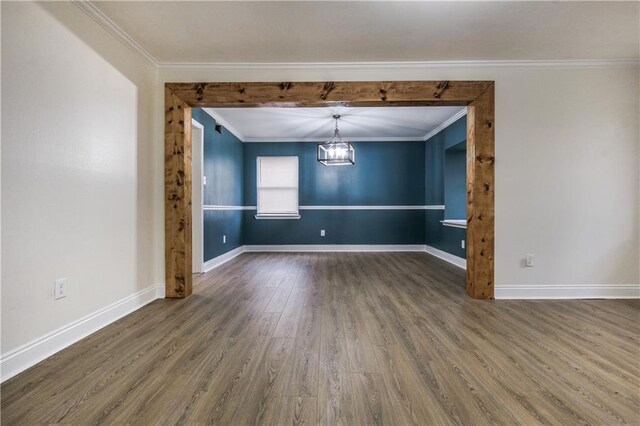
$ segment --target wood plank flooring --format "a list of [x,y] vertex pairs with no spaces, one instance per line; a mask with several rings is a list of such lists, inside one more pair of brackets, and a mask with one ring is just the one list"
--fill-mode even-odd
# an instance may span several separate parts
[[185,300],[158,300],[105,328],[1,385],[1,419],[3,425],[54,423],[77,424],[292,424],[391,425],[580,424],[640,424],[640,301],[483,301],[466,298],[463,271],[423,253],[358,253],[252,254],[244,254],[211,272],[196,277],[194,295]]

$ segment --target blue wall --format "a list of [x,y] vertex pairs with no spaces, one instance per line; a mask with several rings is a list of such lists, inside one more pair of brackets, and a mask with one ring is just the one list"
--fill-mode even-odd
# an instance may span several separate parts
[[[258,156],[299,156],[300,206],[355,205],[423,205],[425,198],[425,180],[423,160],[425,155],[425,144],[417,142],[383,142],[353,143],[356,153],[356,164],[352,166],[328,167],[316,162],[316,143],[244,143],[244,192],[246,205],[256,205],[256,160]],[[254,218],[255,211],[245,211],[243,223],[245,236],[244,243],[251,245],[276,244],[424,244],[424,211],[417,210],[301,210],[301,220],[258,220]],[[320,237],[320,229],[326,229],[326,237]]]
[[[243,206],[243,143],[223,127],[221,133],[215,131],[216,121],[200,108],[192,108],[192,117],[204,126],[203,172],[207,179],[207,184],[204,188],[203,201],[205,205]],[[204,215],[204,262],[243,245],[242,230],[242,211],[217,211],[205,210]],[[227,243],[223,245],[223,235],[227,235]]]
[[[249,245],[290,244],[424,244],[424,211],[420,210],[302,210],[300,220],[257,220],[254,216],[256,211],[244,211],[244,243]],[[320,237],[320,229],[326,230],[326,237]]]
[[[207,177],[204,195],[204,205],[256,206],[256,160],[258,156],[298,156],[300,160],[299,179],[300,206],[395,206],[446,205],[446,217],[460,219],[466,216],[466,176],[456,175],[446,165],[462,170],[464,152],[455,154],[466,144],[466,117],[462,118],[426,142],[355,142],[356,162],[355,166],[335,167],[322,166],[316,159],[316,143],[243,143],[222,127],[221,135],[215,131],[215,120],[201,109],[193,108],[193,118],[205,126],[204,161],[204,173]],[[445,210],[300,210],[300,220],[255,220],[255,210],[238,210],[204,211],[204,256],[206,261],[243,245],[330,244],[426,244],[461,257],[467,257],[459,242],[467,237],[465,229],[446,227],[439,222],[445,218]],[[326,230],[326,237],[320,237],[320,229]],[[222,235],[227,235],[227,244],[222,243]]]
[[[456,228],[443,226],[440,221],[445,219],[445,215],[451,219],[466,219],[466,165],[463,177],[457,176],[458,188],[460,180],[465,182],[464,191],[464,212],[462,217],[453,217],[454,215],[458,216],[461,207],[459,195],[451,207],[448,203],[452,201],[453,194],[445,195],[445,188],[449,186],[445,180],[450,181],[452,176],[445,174],[446,151],[451,148],[464,142],[466,145],[466,116],[461,118],[439,133],[428,140],[425,149],[425,204],[430,205],[445,205],[445,210],[426,210],[425,215],[425,240],[426,244],[460,257],[466,258],[466,250],[461,248],[461,240],[466,240],[466,229]],[[449,188],[453,192],[456,182],[448,182],[454,185]]]
[[317,162],[316,153],[316,143],[304,142],[286,142],[281,143],[244,143],[244,195],[246,205],[256,205],[256,160],[258,156],[299,156],[299,175],[300,205],[424,205],[424,167],[422,163],[424,156],[424,144],[417,142],[353,142],[356,153],[356,164],[351,166],[325,166]]
[[445,214],[445,219],[466,219],[466,141],[445,149],[444,160],[444,186]]

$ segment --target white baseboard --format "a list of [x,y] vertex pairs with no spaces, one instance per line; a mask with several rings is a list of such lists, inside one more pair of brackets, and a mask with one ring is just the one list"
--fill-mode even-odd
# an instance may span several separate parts
[[640,298],[640,284],[623,284],[619,285],[605,284],[597,285],[514,285],[500,286],[496,285],[494,294],[496,299],[636,299]]
[[446,261],[454,265],[466,270],[467,261],[463,258],[453,255],[449,253],[427,245],[425,250],[427,253]]
[[211,270],[236,257],[245,251],[245,246],[240,246],[222,255],[216,257],[207,261],[203,265],[203,273],[209,272]]
[[244,245],[244,252],[425,252],[425,245],[346,245],[338,244],[336,245]]
[[165,290],[165,284],[156,284],[131,295],[74,322],[51,332],[41,337],[0,356],[0,381],[3,382],[65,348],[153,301],[160,298],[164,298]]

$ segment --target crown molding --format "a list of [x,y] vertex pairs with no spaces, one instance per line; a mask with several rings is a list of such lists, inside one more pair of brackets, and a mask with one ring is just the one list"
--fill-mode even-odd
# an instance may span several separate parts
[[161,70],[188,71],[227,71],[232,70],[243,71],[250,70],[255,71],[278,70],[284,71],[297,70],[336,70],[346,71],[409,70],[453,69],[563,69],[596,68],[640,68],[640,59],[617,59],[567,60],[501,60],[491,61],[487,60],[467,61],[413,61],[391,62],[339,62],[299,63],[253,63],[243,62],[239,63],[189,62],[161,62],[124,31],[89,0],[72,0],[75,5],[109,32],[127,47],[146,61]]
[[118,40],[144,60],[155,67],[158,68],[160,64],[158,60],[125,32],[90,1],[84,1],[74,0],[72,3],[99,24]]
[[212,117],[216,122],[216,124],[222,125],[226,129],[242,142],[246,142],[246,138],[234,127],[226,120],[211,108],[202,108],[202,110]]
[[439,133],[455,122],[459,119],[467,114],[467,108],[465,107],[460,111],[455,114],[447,120],[425,135],[422,139],[423,141],[427,141],[431,138]]
[[163,62],[158,65],[160,70],[183,71],[264,71],[272,70],[291,71],[299,70],[354,71],[403,70],[461,69],[571,69],[594,68],[640,68],[640,60],[632,59],[614,59],[612,60],[511,60],[489,61],[415,61],[393,62],[331,62],[309,63],[215,63]]
[[[319,143],[327,142],[332,137],[320,138],[284,138],[250,137],[243,140],[243,142],[250,143],[267,143],[271,142],[286,143],[300,142]],[[382,137],[348,137],[342,138],[346,141],[353,142],[414,142],[412,141],[420,142],[424,141],[423,137],[388,137],[384,136]]]

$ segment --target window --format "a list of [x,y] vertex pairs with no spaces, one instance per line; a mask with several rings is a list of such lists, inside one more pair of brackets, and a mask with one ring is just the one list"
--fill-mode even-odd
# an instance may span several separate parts
[[298,200],[298,157],[294,156],[286,157],[257,157],[257,212],[256,219],[299,219]]

